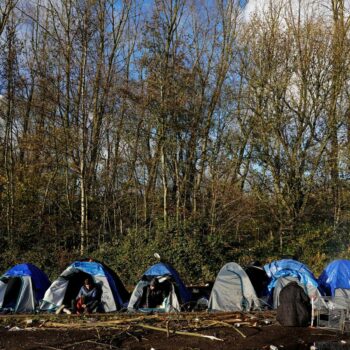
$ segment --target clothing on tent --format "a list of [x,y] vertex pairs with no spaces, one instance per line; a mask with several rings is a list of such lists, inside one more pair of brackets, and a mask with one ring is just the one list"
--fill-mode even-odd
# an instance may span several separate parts
[[282,326],[295,327],[306,327],[309,325],[311,318],[311,306],[309,298],[302,288],[297,282],[293,281],[288,283],[285,287],[283,287],[279,295],[280,303],[277,309],[277,315],[276,319]]

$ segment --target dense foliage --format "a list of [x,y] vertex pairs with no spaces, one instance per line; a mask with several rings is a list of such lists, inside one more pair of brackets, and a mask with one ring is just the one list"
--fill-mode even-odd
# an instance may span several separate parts
[[306,1],[294,8],[288,0],[272,1],[266,11],[248,17],[240,1],[230,0],[206,1],[183,0],[135,1],[131,0],[45,1],[3,0],[0,4],[0,255],[1,270],[22,261],[35,263],[54,277],[71,261],[86,256],[102,260],[116,270],[127,285],[132,285],[148,265],[154,261],[153,253],[158,252],[175,266],[189,283],[213,279],[224,262],[235,261],[245,264],[253,260],[265,262],[284,256],[293,256],[308,264],[317,274],[334,257],[350,257],[349,218],[350,121],[349,76],[350,16],[343,0],[332,0],[328,8]]

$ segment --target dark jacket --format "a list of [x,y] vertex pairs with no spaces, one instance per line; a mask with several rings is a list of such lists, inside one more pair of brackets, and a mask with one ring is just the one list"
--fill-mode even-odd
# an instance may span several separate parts
[[161,289],[157,289],[153,290],[150,289],[150,286],[147,286],[143,288],[143,293],[140,304],[140,307],[145,308],[155,308],[163,303],[164,299],[166,296],[165,292]]

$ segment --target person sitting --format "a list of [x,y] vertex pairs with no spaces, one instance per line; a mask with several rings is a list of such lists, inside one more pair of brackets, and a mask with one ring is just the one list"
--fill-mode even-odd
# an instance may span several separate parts
[[84,283],[79,292],[76,299],[72,300],[72,309],[73,313],[81,314],[82,313],[90,313],[96,310],[99,304],[99,292],[97,286],[93,282],[91,278],[84,279]]
[[150,283],[149,285],[144,287],[140,305],[141,305],[142,308],[156,308],[161,306],[163,302],[166,297],[166,292],[161,287],[159,282],[157,278],[153,278]]

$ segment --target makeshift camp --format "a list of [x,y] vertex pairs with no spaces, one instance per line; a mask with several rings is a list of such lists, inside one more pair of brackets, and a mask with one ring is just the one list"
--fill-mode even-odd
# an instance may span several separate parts
[[246,311],[260,308],[260,302],[256,294],[253,286],[248,276],[241,266],[236,263],[232,262],[223,266],[216,278],[211,294],[209,302],[208,309],[214,311]]
[[45,294],[39,310],[46,311],[55,311],[62,305],[70,306],[73,299],[75,299],[83,283],[86,278],[91,278],[101,291],[101,296],[100,305],[98,310],[102,312],[110,312],[118,310],[124,307],[128,300],[128,293],[119,278],[113,271],[103,264],[95,261],[76,261],[63,271],[61,275],[51,285]]
[[27,263],[23,263],[15,266],[4,273],[4,274],[0,279],[0,310],[3,312],[14,312],[18,313],[27,312],[33,312],[36,308],[43,297],[45,292],[50,287],[50,282],[46,274],[34,265]]
[[150,284],[153,279],[157,279],[160,287],[167,295],[158,311],[169,311],[176,310],[180,311],[182,305],[189,302],[191,299],[191,294],[184,284],[176,270],[171,265],[161,262],[150,267],[143,275],[141,279],[137,284],[131,296],[130,301],[128,306],[128,310],[141,310],[142,312],[143,307],[142,303],[146,289]]
[[281,290],[291,282],[296,282],[304,289],[305,293],[309,296],[310,300],[314,300],[315,303],[322,303],[321,295],[318,289],[318,283],[313,274],[306,265],[291,259],[282,259],[284,260],[275,261],[264,266],[264,268],[268,276],[271,280],[268,286],[272,306],[275,310],[279,305],[279,297]]

